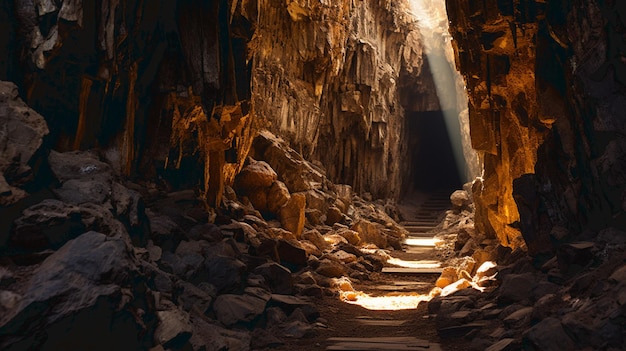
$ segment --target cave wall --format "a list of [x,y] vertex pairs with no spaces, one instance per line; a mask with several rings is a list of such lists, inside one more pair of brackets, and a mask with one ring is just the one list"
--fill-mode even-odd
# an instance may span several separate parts
[[432,79],[424,58],[420,34],[413,17],[408,12],[407,1],[378,0],[374,1],[273,1],[260,1],[255,34],[251,44],[254,49],[253,88],[254,108],[262,124],[284,137],[307,158],[319,161],[326,167],[330,179],[336,182],[351,184],[357,192],[370,192],[376,197],[399,197],[411,176],[407,138],[416,137],[407,134],[405,111],[432,111],[440,109]]
[[307,157],[322,162],[333,181],[352,184],[359,193],[369,191],[377,197],[399,197],[402,186],[408,182],[410,163],[406,145],[405,111],[429,111],[441,109],[423,56],[421,40],[414,18],[407,13],[407,1],[362,1],[194,0],[171,0],[156,2],[133,0],[18,0],[0,5],[0,44],[8,49],[0,61],[0,79],[16,81],[26,102],[42,114],[53,128],[45,143],[49,149],[65,150],[99,148],[122,175],[152,179],[164,178],[175,186],[200,185],[210,203],[217,204],[224,185],[231,183],[247,156],[256,129],[267,128],[283,137]]
[[513,247],[527,247],[532,255],[551,252],[561,243],[597,234],[601,229],[612,226],[623,227],[624,221],[624,106],[624,50],[623,21],[626,17],[624,6],[612,1],[561,1],[448,0],[447,4],[459,67],[466,79],[470,102],[470,120],[472,144],[480,153],[484,163],[483,181],[474,186],[477,203],[477,221],[483,231],[498,237],[502,244]]
[[174,185],[193,185],[203,189],[210,203],[216,203],[225,182],[233,177],[251,145],[250,84],[247,43],[252,35],[249,22],[241,14],[241,8],[226,0],[170,0],[154,2],[135,0],[64,0],[17,0],[3,2],[0,6],[0,45],[6,49],[0,60],[0,79],[16,81],[27,103],[44,116],[52,129],[47,139],[47,148],[63,151],[98,147],[121,174],[148,179],[168,178]]

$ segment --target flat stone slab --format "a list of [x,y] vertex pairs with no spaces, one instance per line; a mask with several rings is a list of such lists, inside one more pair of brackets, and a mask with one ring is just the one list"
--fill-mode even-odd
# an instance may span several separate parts
[[403,242],[404,245],[411,246],[431,247],[435,247],[435,241],[433,237],[431,236],[422,237],[408,236]]
[[326,350],[351,350],[355,351],[366,350],[394,350],[417,351],[440,351],[441,349],[440,344],[432,343],[426,340],[419,339],[412,337],[388,337],[366,338],[337,337],[335,338],[329,338],[328,342],[332,344],[327,347]]
[[382,273],[408,274],[441,274],[443,270],[442,268],[415,268],[395,267],[385,267],[382,269]]
[[421,246],[409,246],[403,251],[410,254],[417,254],[415,255],[421,254],[425,254],[433,250],[433,247]]
[[382,319],[379,319],[366,316],[361,316],[351,320],[359,324],[369,326],[397,327],[409,322],[409,320]]

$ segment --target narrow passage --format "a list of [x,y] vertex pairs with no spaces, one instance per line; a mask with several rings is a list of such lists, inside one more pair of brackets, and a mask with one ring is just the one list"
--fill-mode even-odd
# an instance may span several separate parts
[[361,290],[367,297],[357,296],[355,303],[364,307],[354,312],[360,313],[349,320],[354,327],[337,329],[334,335],[326,340],[326,350],[443,350],[428,315],[427,302],[430,298],[428,294],[434,286],[434,282],[442,271],[440,258],[435,248],[438,241],[434,236],[438,233],[437,228],[450,206],[449,193],[444,191],[435,193],[418,196],[413,202],[400,207],[404,221],[401,223],[409,233],[404,243],[404,249],[390,252],[390,258],[380,274],[376,274],[369,283],[354,286],[356,290]]

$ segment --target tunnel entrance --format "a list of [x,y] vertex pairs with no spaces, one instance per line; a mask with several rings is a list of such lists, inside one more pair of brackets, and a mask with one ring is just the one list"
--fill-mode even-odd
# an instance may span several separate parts
[[461,188],[463,183],[459,174],[459,170],[456,163],[451,140],[445,120],[443,111],[430,111],[428,112],[410,112],[407,116],[407,120],[410,145],[410,155],[411,163],[410,168],[412,192],[429,193],[440,191],[453,191]]

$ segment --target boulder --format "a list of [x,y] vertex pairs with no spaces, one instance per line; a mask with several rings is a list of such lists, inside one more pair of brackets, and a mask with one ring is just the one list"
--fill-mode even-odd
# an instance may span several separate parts
[[306,253],[307,257],[312,255],[316,257],[319,257],[323,255],[323,252],[318,249],[316,245],[311,242],[307,240],[300,240],[299,242],[301,247],[306,251]]
[[29,163],[42,144],[43,137],[49,133],[48,127],[44,118],[35,111],[30,108],[19,98],[17,86],[10,82],[0,81],[0,206],[6,206],[14,203],[27,196],[26,192],[18,188],[32,178],[32,171]]
[[306,196],[301,193],[293,193],[286,205],[281,208],[279,214],[280,221],[283,228],[293,233],[298,240],[301,237],[305,222],[305,218]]
[[219,294],[230,292],[240,288],[243,282],[243,275],[246,269],[246,265],[239,260],[231,257],[216,256],[214,257],[208,257],[204,262],[204,270],[199,270],[195,277],[191,277],[192,281],[201,282],[206,282],[215,286]]
[[454,207],[454,208],[459,209],[459,210],[468,206],[471,202],[469,194],[464,190],[456,190],[450,195],[450,199],[451,203]]
[[242,169],[235,179],[235,186],[238,192],[239,193],[245,195],[252,190],[262,188],[269,188],[277,179],[277,175],[276,173],[269,164],[263,161],[258,161],[252,160],[249,164]]
[[114,182],[111,191],[111,202],[113,206],[113,211],[117,218],[126,225],[134,244],[138,246],[146,246],[150,233],[149,221],[145,212],[145,203],[140,193],[134,190],[128,189],[118,182]]
[[357,260],[357,256],[355,255],[342,250],[339,250],[326,255],[324,256],[332,260],[340,262],[345,264],[358,261]]
[[291,197],[288,189],[286,185],[282,182],[277,180],[273,182],[268,192],[267,197],[267,208],[270,212],[274,214],[278,214],[281,208],[288,203]]
[[163,249],[169,251],[173,251],[177,246],[183,236],[183,231],[176,222],[175,222],[168,216],[151,213],[153,211],[147,211],[147,215],[149,220],[151,233],[150,236],[154,243]]
[[308,256],[306,251],[304,247],[297,241],[293,240],[279,239],[277,246],[277,252],[280,259],[281,264],[286,265],[298,267],[303,267],[307,265],[307,260]]
[[529,326],[530,324],[534,308],[532,307],[524,307],[512,313],[505,317],[503,321],[505,326],[511,329],[517,329]]
[[68,203],[78,205],[85,203],[91,203],[102,204],[107,201],[111,193],[112,184],[108,180],[94,179],[69,179],[63,183],[62,187],[54,190],[55,195],[61,200]]
[[50,248],[55,249],[60,247],[69,240],[89,230],[97,231],[110,236],[121,235],[127,235],[124,225],[113,217],[112,213],[104,207],[90,203],[76,206],[52,199],[47,199],[24,210],[21,217],[17,218],[14,222],[13,228],[10,234],[10,244],[20,250],[31,251],[37,251]]
[[222,240],[224,236],[219,227],[212,223],[208,223],[206,224],[199,224],[191,228],[187,233],[187,237],[192,240],[205,240],[209,242],[217,242]]
[[435,286],[440,288],[442,289],[453,283],[457,281],[458,279],[457,271],[455,267],[445,267],[442,272],[440,276],[436,281]]
[[327,211],[326,214],[326,221],[325,223],[330,226],[334,225],[335,223],[339,223],[343,222],[344,216],[340,209],[336,206],[330,206]]
[[82,220],[81,212],[79,207],[62,202],[58,200],[47,199],[24,210],[23,215],[14,221],[13,229],[10,238],[10,244],[14,245],[21,248],[33,250],[42,250],[48,248],[58,248],[68,241],[85,232],[86,227]]
[[284,345],[284,342],[276,336],[275,337],[276,332],[271,332],[267,330],[263,329],[255,329],[252,333],[252,338],[250,346],[252,350],[270,349],[275,348],[279,346]]
[[359,245],[362,241],[359,232],[352,230],[344,228],[337,230],[336,233],[337,234],[345,238],[349,244],[354,245]]
[[504,277],[500,289],[499,300],[503,302],[517,302],[525,300],[529,300],[532,296],[532,292],[536,284],[536,279],[532,273],[526,273],[522,274],[509,274]]
[[107,182],[112,181],[112,171],[109,165],[99,160],[98,156],[91,152],[87,151],[74,151],[61,153],[51,150],[48,160],[53,174],[59,182],[64,183],[69,180],[99,180]]
[[257,297],[249,295],[241,295],[225,294],[217,297],[214,304],[214,311],[217,318],[220,322],[226,326],[231,326],[240,323],[246,323],[252,321],[264,312],[267,302],[268,301]]
[[[108,237],[102,233],[88,232],[68,242],[44,261],[34,272],[27,284],[21,301],[15,308],[0,317],[0,348],[10,350],[18,341],[21,349],[89,349],[94,350],[117,349],[146,349],[153,342],[140,335],[152,335],[145,329],[151,312],[145,311],[146,320],[136,314],[136,305],[145,306],[147,296],[142,296],[141,291],[146,291],[145,283],[136,266],[137,262],[127,241],[119,237]],[[70,339],[72,343],[71,348],[67,343]]]
[[166,348],[178,348],[184,345],[191,337],[193,330],[189,320],[189,316],[186,312],[176,309],[163,311],[157,311],[158,325],[154,336],[155,342]]
[[315,271],[317,273],[324,276],[334,278],[338,278],[345,275],[344,265],[338,262],[328,259],[324,259],[319,262],[319,265]]
[[219,351],[225,350],[234,351],[245,351],[250,350],[251,344],[251,335],[249,331],[235,330],[229,330],[220,326],[218,322],[212,323],[209,320],[192,315],[191,319],[191,323],[193,327],[193,334],[189,342],[194,350]]
[[312,230],[305,231],[302,236],[302,240],[303,239],[307,240],[314,244],[317,248],[323,251],[328,249],[332,246],[327,242],[325,241],[323,236],[316,229],[312,229]]
[[557,259],[559,268],[562,273],[567,275],[571,275],[579,272],[593,263],[594,257],[594,253],[597,251],[593,242],[576,242],[574,243],[568,243],[559,246],[557,252]]
[[358,232],[362,242],[366,243],[370,243],[375,245],[380,248],[386,248],[388,243],[385,235],[382,231],[380,226],[375,223],[369,221],[364,219],[361,219],[351,226],[351,230]]
[[177,289],[179,292],[177,300],[179,306],[181,306],[185,311],[189,312],[193,310],[202,314],[204,314],[209,308],[216,294],[216,289],[209,284],[205,284],[213,289],[206,291],[186,281],[179,281],[177,284]]
[[292,293],[293,287],[293,280],[291,272],[289,269],[274,262],[270,262],[259,266],[254,270],[254,273],[262,276],[265,280],[272,292],[278,294],[288,294]]
[[531,328],[524,338],[525,342],[533,346],[537,349],[546,351],[571,350],[576,349],[576,345],[563,328],[561,323],[557,318],[550,317],[543,320]]
[[315,226],[323,225],[326,219],[326,218],[322,212],[316,209],[311,209],[307,208],[306,210],[305,208],[305,215],[306,219],[310,225]]
[[304,193],[306,197],[306,207],[310,209],[314,209],[319,211],[323,214],[326,214],[329,208],[332,198],[328,195],[320,190],[316,189],[312,189],[305,192]]
[[325,176],[299,154],[288,146],[286,142],[272,134],[271,132],[264,130],[259,132],[253,143],[252,149],[253,157],[264,160],[276,171],[291,193],[306,191],[312,189],[319,187],[325,180]]

